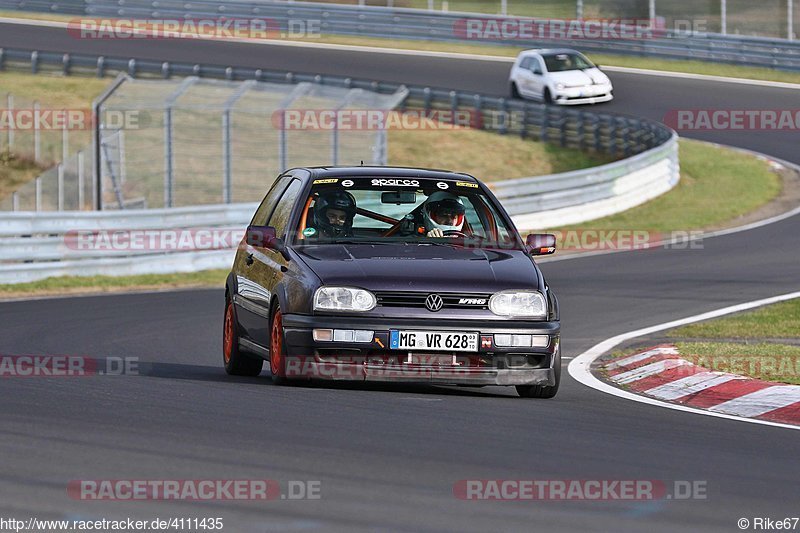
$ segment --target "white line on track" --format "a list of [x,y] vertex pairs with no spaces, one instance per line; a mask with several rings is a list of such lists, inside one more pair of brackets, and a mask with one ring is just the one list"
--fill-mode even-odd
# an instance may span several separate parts
[[[323,49],[394,55],[433,57],[441,58],[486,61],[512,64],[515,57],[493,55],[394,48],[387,48],[372,46],[309,42],[285,40],[204,36],[191,35],[183,38],[227,41],[231,42],[302,48]],[[744,85],[800,90],[800,84],[709,75],[615,66],[602,66],[603,70],[631,74],[698,80],[713,82],[732,83]],[[0,17],[0,23],[57,28],[65,28],[69,26],[67,22],[4,17]]]
[[621,389],[602,381],[593,375],[591,371],[591,365],[596,359],[624,341],[638,337],[692,323],[710,319],[775,303],[800,298],[800,291],[743,303],[692,316],[624,333],[602,341],[581,354],[571,361],[568,367],[569,374],[577,381],[593,389],[618,397],[642,403],[696,414],[796,430],[800,430],[800,426],[796,426],[705,410],[674,404],[643,396]]

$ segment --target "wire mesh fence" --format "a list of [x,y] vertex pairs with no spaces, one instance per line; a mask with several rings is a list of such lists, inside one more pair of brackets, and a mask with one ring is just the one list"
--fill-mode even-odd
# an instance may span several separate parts
[[261,197],[276,175],[287,168],[315,164],[357,164],[361,161],[385,165],[386,136],[379,130],[314,127],[288,124],[285,113],[295,111],[316,117],[323,113],[335,113],[345,109],[392,110],[406,95],[401,89],[389,95],[309,83],[279,84],[250,81],[237,82],[190,77],[183,80],[155,80],[127,79],[103,104],[99,113],[100,129],[102,201],[104,209],[139,207],[151,208],[254,201]]

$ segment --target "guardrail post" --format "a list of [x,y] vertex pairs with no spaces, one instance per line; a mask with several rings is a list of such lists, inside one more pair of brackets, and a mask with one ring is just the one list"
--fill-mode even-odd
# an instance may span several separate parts
[[794,0],[787,0],[787,39],[794,40],[794,30],[793,25],[794,19],[793,4]]
[[[41,132],[40,132],[38,120],[34,124],[34,162],[39,163],[41,160]],[[34,115],[38,117],[40,114],[40,105],[38,101],[34,101],[33,105],[34,109]]]
[[38,51],[34,51],[32,52],[31,53],[31,71],[33,74],[37,74],[38,70],[38,58],[39,54]]
[[498,129],[498,133],[502,135],[506,134],[508,129],[508,104],[505,98],[500,98],[500,110],[501,108],[500,117],[500,124]]
[[577,118],[577,128],[578,144],[580,149],[583,150],[585,147],[585,117],[584,112],[580,111]]
[[77,154],[77,168],[78,206],[78,210],[83,210],[85,198],[84,197],[85,178],[84,171],[85,173],[84,160],[84,152],[80,150]]
[[482,117],[482,100],[481,95],[477,94],[474,97],[474,104],[473,104],[475,115],[476,124],[472,127],[476,127],[478,129],[484,129]]
[[19,193],[16,192],[12,193],[12,211],[15,212],[19,210],[18,199],[18,194]]
[[97,58],[96,75],[99,78],[103,78],[105,74],[104,70],[105,66],[105,60],[104,56],[100,56]]
[[58,212],[63,211],[64,207],[64,164],[60,162],[57,167],[57,208]]
[[428,87],[424,87],[423,92],[424,103],[423,105],[425,116],[427,116],[430,110],[431,106],[431,89]]
[[62,57],[62,71],[63,75],[68,76],[70,73],[70,55],[69,53],[65,53]]
[[549,110],[550,106],[542,105],[542,119],[540,135],[540,142],[547,142],[549,138]]

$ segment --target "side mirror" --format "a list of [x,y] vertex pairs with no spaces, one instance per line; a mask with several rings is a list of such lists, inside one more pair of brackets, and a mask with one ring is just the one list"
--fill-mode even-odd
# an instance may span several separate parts
[[556,250],[556,237],[552,234],[529,234],[526,239],[526,244],[531,255],[546,255],[553,254]]
[[245,234],[246,243],[251,246],[272,249],[280,253],[288,261],[290,257],[286,249],[284,241],[277,237],[276,228],[269,226],[248,226],[246,236]]

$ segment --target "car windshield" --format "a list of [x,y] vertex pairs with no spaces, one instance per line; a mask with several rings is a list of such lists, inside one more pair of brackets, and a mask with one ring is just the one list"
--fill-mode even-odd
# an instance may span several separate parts
[[583,55],[575,52],[576,53],[566,53],[548,54],[543,56],[548,72],[557,72],[573,70],[581,70],[595,67],[594,64]]
[[368,243],[373,244],[413,244],[471,246],[479,248],[519,248],[521,245],[515,231],[508,225],[492,200],[484,194],[478,184],[471,180],[394,177],[320,178],[314,181],[310,194],[305,201],[294,235],[294,244]]

